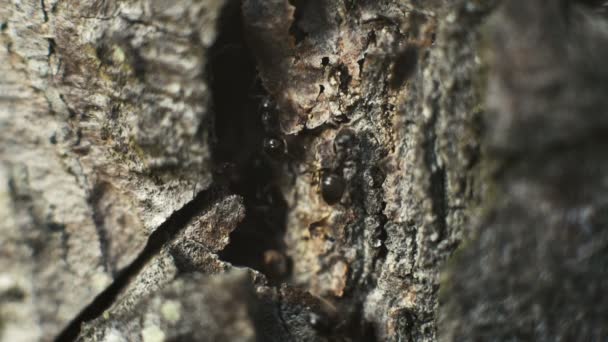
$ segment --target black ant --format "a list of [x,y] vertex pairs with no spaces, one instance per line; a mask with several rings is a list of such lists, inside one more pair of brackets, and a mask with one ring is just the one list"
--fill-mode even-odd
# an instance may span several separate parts
[[334,139],[334,143],[333,145],[337,160],[340,165],[345,162],[349,156],[351,156],[358,142],[358,139],[355,132],[351,129],[345,128],[340,130]]
[[[351,129],[346,128],[339,131],[334,139],[333,146],[335,158],[333,167],[323,170],[321,176],[321,194],[325,202],[330,205],[338,203],[341,199],[345,191],[347,184],[343,174],[343,170],[353,158],[351,158],[358,143],[356,133]],[[262,147],[265,155],[274,161],[282,160],[288,156],[289,154],[285,139],[281,138],[281,132],[277,117],[277,105],[269,98],[264,98],[261,103],[261,119],[266,136],[263,140]]]
[[345,167],[350,162],[358,142],[357,136],[353,130],[346,128],[339,131],[334,140],[334,144],[333,145],[335,157],[333,168],[323,171],[321,178],[321,194],[324,200],[327,204],[332,205],[340,201],[345,191],[347,184],[343,173]]
[[263,141],[263,149],[266,154],[274,159],[278,159],[283,157],[286,153],[286,145],[283,140],[273,137],[266,137]]
[[263,150],[266,155],[275,160],[279,160],[283,158],[287,155],[287,146],[284,139],[280,138],[281,134],[280,127],[277,116],[277,108],[275,103],[269,98],[262,99],[261,108],[261,119],[264,129],[266,135],[263,140],[262,145]]
[[321,178],[321,193],[324,200],[327,204],[332,205],[340,201],[346,188],[346,182],[342,176],[336,173],[332,172],[324,172]]
[[274,168],[280,167],[281,162],[286,162],[286,165],[290,172],[289,173],[293,177],[292,181],[295,182],[295,178],[298,173],[294,168],[293,162],[297,157],[301,151],[297,149],[292,150],[289,148],[294,146],[289,144],[289,141],[293,141],[298,138],[296,136],[286,137],[283,133],[281,129],[278,117],[278,113],[279,109],[277,105],[269,96],[264,96],[260,105],[260,117],[263,128],[264,134],[261,145],[262,149],[262,155],[267,163]]

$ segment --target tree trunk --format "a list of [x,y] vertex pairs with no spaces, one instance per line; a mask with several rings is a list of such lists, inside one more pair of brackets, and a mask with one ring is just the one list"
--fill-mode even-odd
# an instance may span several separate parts
[[[604,49],[594,48],[606,40],[601,4],[535,0],[513,0],[495,9],[495,0],[461,1],[181,0],[167,1],[0,0],[0,214],[0,340],[5,341],[199,341],[412,341],[588,337],[606,336],[603,311],[589,308],[600,293],[606,239],[599,228],[608,218],[601,215],[604,167],[601,158],[605,107]],[[438,300],[441,267],[463,239],[468,239],[443,278],[441,309]],[[554,316],[555,306],[569,306],[575,293],[585,300]],[[489,27],[480,25],[494,11]],[[545,299],[565,292],[564,300]]]
[[517,0],[505,2],[489,23],[487,30],[488,81],[484,163],[482,169],[484,189],[479,228],[451,262],[442,287],[442,315],[439,325],[443,341],[602,341],[608,339],[608,309],[605,293],[608,276],[607,186],[608,164],[605,156],[608,101],[608,69],[605,64],[608,59],[608,22],[606,1],[538,1]]

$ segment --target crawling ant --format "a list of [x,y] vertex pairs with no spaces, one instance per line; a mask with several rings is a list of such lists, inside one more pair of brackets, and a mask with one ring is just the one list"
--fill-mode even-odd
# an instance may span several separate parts
[[342,176],[336,173],[332,172],[327,172],[322,174],[321,181],[321,193],[324,200],[327,204],[332,205],[340,201],[346,188],[346,182]]
[[247,214],[236,229],[230,235],[230,243],[219,253],[221,259],[237,265],[248,266],[264,273],[271,284],[277,284],[287,278],[291,271],[290,259],[285,253],[285,245],[283,239],[285,233],[287,213],[287,204],[279,187],[282,173],[282,156],[286,151],[286,145],[281,137],[278,122],[276,118],[276,107],[269,101],[250,94],[250,106],[234,123],[222,116],[223,132],[223,146],[231,147],[220,151],[219,155],[225,157],[227,161],[221,160],[217,171],[231,191],[242,196]]
[[269,97],[263,99],[261,105],[261,119],[264,129],[265,136],[262,143],[263,152],[272,159],[277,160],[284,158],[287,154],[287,146],[284,139],[280,137],[281,135],[280,126],[277,117],[277,108],[275,103]]
[[341,199],[345,191],[347,184],[344,175],[344,169],[350,161],[358,142],[355,132],[350,129],[347,128],[340,130],[334,139],[333,145],[335,157],[333,168],[323,171],[321,178],[321,194],[325,202],[330,205],[338,203]]
[[278,114],[279,109],[277,105],[269,96],[264,96],[260,105],[260,118],[263,128],[264,136],[261,143],[262,157],[272,167],[276,169],[282,167],[281,163],[285,162],[294,183],[295,178],[298,173],[294,168],[293,162],[297,157],[300,151],[296,148],[292,150],[293,145],[289,145],[288,141],[292,141],[297,138],[294,135],[289,138],[283,134],[278,118]]
[[267,155],[274,159],[279,159],[285,156],[287,152],[286,150],[286,146],[285,142],[281,139],[273,137],[265,137],[262,144],[263,149],[266,154]]
[[334,139],[333,147],[337,159],[340,164],[346,161],[346,160],[353,152],[358,142],[358,139],[355,132],[351,129],[345,128],[340,130]]
[[[348,128],[344,128],[338,132],[333,141],[333,148],[335,157],[332,168],[322,170],[320,185],[322,197],[327,204],[332,205],[338,203],[341,199],[346,189],[347,183],[344,176],[343,171],[350,163],[356,147],[358,143],[358,139],[354,131]],[[285,141],[281,136],[280,126],[276,116],[277,108],[275,103],[268,97],[263,99],[260,106],[261,110],[261,119],[266,136],[263,140],[262,147],[264,154],[273,161],[277,161],[282,160],[289,155],[287,145]]]

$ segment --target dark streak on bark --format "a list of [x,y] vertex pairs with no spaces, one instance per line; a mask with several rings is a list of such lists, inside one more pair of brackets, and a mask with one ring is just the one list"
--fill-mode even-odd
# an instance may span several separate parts
[[[239,266],[246,266],[264,273],[272,283],[279,283],[288,276],[289,261],[285,255],[285,245],[283,239],[286,223],[287,205],[276,183],[284,170],[281,158],[273,158],[262,151],[263,139],[269,136],[264,127],[259,109],[261,105],[261,98],[266,92],[259,83],[254,59],[244,37],[241,9],[238,2],[233,2],[226,5],[218,23],[218,38],[209,51],[211,57],[208,67],[211,80],[216,139],[213,152],[219,178],[226,182],[231,191],[243,197],[246,210],[246,217],[230,235],[230,243],[219,253],[220,259]],[[267,251],[281,259],[276,266],[266,261],[266,257]]]
[[288,32],[294,37],[296,45],[304,40],[308,35],[308,33],[299,27],[299,22],[302,17],[302,8],[305,4],[300,0],[289,0],[290,4],[294,6],[295,8],[294,16],[294,20]]
[[48,19],[48,14],[46,9],[45,2],[44,0],[40,0],[41,7],[43,14],[44,22],[48,22],[49,18]]
[[110,260],[109,253],[110,238],[107,233],[104,221],[105,213],[102,208],[99,207],[103,198],[105,191],[103,183],[94,186],[88,197],[88,202],[92,212],[92,217],[99,242],[101,261],[105,271],[116,277],[116,270],[113,264],[112,260]]
[[[432,202],[432,208],[437,225],[435,230],[438,235],[436,242],[441,241],[447,232],[447,224],[446,219],[447,209],[446,186],[446,173],[444,167],[438,161],[436,141],[437,139],[437,120],[439,115],[438,110],[438,104],[439,98],[434,98],[432,106],[432,116],[428,123],[426,128],[427,138],[424,149],[424,154],[425,162],[430,174],[429,185],[430,189],[430,198]],[[438,88],[437,83],[434,88]]]
[[56,45],[55,40],[52,38],[46,38],[49,45],[48,50],[47,58],[49,58],[55,53]]

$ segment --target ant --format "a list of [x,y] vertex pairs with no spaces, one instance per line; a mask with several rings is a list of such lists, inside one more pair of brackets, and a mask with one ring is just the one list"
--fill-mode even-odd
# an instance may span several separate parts
[[321,193],[324,200],[327,204],[331,205],[335,204],[340,201],[346,188],[346,182],[342,176],[337,173],[331,172],[323,172],[321,179]]
[[358,143],[358,139],[355,133],[352,129],[346,128],[338,132],[338,133],[334,139],[333,147],[335,156],[334,167],[323,172],[321,178],[321,194],[325,202],[330,205],[338,203],[341,199],[346,189],[347,184],[344,176],[343,171],[350,161],[354,151]]
[[[333,147],[335,158],[333,167],[322,170],[320,185],[322,197],[327,204],[332,205],[338,203],[341,199],[347,187],[347,183],[344,177],[343,170],[353,160],[351,158],[358,143],[358,139],[354,131],[348,128],[344,128],[337,133],[333,143]],[[277,105],[268,97],[261,101],[261,119],[264,129],[266,135],[263,140],[262,147],[265,155],[274,161],[282,160],[289,155],[288,149],[285,140],[281,136],[280,126],[276,117]]]
[[260,105],[260,117],[263,128],[264,134],[261,145],[262,149],[262,155],[267,163],[273,166],[273,168],[277,168],[281,162],[285,162],[295,183],[295,177],[298,173],[294,168],[293,162],[299,154],[297,148],[295,152],[290,149],[289,141],[293,142],[296,137],[292,136],[288,139],[283,133],[278,118],[278,113],[279,109],[277,105],[269,96],[264,96]]
[[261,119],[264,129],[266,135],[263,140],[262,147],[266,155],[275,160],[282,159],[287,153],[287,146],[284,139],[280,138],[281,133],[280,130],[280,126],[276,114],[277,108],[275,103],[269,97],[263,99],[261,105]]

